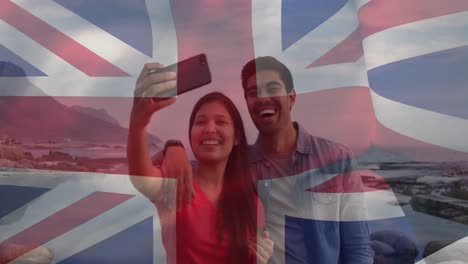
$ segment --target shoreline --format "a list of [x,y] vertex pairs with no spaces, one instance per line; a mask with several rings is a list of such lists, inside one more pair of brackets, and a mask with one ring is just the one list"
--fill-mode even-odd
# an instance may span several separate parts
[[[11,144],[9,145],[0,145],[0,167],[5,168],[16,168],[31,169],[52,170],[65,171],[88,172],[123,173],[127,173],[127,162],[126,153],[124,152],[125,148],[121,145],[113,146],[105,144],[81,144],[77,147],[69,148],[76,145],[65,144],[55,145],[51,148],[47,145],[42,144],[36,145],[27,145]],[[86,151],[94,155],[83,155],[73,153],[73,150],[85,150],[84,154],[88,154]],[[117,156],[107,157],[105,154],[113,151],[116,151]],[[45,151],[37,155],[32,155],[34,150]],[[67,151],[63,151],[63,148],[68,148]]]

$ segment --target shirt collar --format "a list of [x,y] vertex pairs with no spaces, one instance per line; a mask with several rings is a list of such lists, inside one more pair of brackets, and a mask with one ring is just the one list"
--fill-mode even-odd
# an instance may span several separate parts
[[[296,122],[293,122],[293,124],[298,133],[295,152],[306,155],[311,153],[312,149],[311,146],[311,138],[308,132],[300,125]],[[260,136],[258,135],[256,140],[255,142],[251,147],[251,158],[252,162],[257,162],[265,158],[265,154],[261,146],[260,140]]]

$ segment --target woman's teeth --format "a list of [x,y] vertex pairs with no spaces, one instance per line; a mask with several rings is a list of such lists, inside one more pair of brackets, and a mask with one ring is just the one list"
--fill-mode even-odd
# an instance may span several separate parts
[[203,142],[202,140],[202,145],[218,145],[221,143],[217,140],[204,140]]

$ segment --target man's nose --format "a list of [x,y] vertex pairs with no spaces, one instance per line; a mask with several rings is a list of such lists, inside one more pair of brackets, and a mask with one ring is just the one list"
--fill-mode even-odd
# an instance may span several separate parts
[[266,89],[258,88],[257,91],[257,99],[262,100],[269,100],[271,97],[271,93],[270,95]]

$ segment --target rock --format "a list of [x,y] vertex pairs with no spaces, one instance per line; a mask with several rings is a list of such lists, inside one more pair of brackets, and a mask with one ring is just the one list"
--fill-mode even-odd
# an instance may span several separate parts
[[468,243],[462,240],[457,241],[441,240],[435,240],[437,241],[432,241],[427,244],[424,250],[423,257],[425,257],[426,264],[427,263],[467,263],[466,261],[468,258],[468,251],[465,249],[468,248]]
[[31,160],[35,159],[34,158],[31,152],[24,152],[24,155],[25,159]]
[[[420,253],[415,243],[405,234],[401,232],[394,230],[381,230],[383,231],[378,231],[371,234],[371,239],[373,244],[377,241],[380,243],[384,243],[392,248],[394,250],[390,251],[383,247],[381,248],[383,253],[388,253],[384,255],[394,255],[407,256],[411,256],[415,258]],[[383,244],[379,244],[380,246]]]
[[76,164],[80,166],[87,167],[88,171],[99,172],[97,171],[103,172],[108,171],[114,166],[118,164],[126,164],[127,161],[126,158],[102,158],[94,159],[86,157],[76,157],[75,160]]
[[27,159],[23,159],[19,161],[18,160],[18,164],[20,164],[22,168],[36,168],[37,164],[33,160]]
[[415,260],[419,253],[419,251],[415,243],[406,235],[404,233],[393,230],[383,230],[372,233],[370,237],[372,242],[371,246],[375,253],[374,263],[391,264],[413,264]]
[[465,220],[465,218],[458,218],[460,217],[468,215],[468,201],[460,199],[445,196],[437,195],[416,195],[411,198],[410,203],[413,209],[421,212],[430,214],[455,221],[460,220]]
[[449,219],[461,216],[465,215],[464,214],[462,211],[451,208],[446,208],[438,212],[439,215]]
[[444,240],[433,240],[435,241],[431,241],[425,246],[424,250],[423,257],[426,257],[449,245],[456,241]]
[[456,162],[444,163],[441,165],[441,169],[443,173],[449,176],[455,176],[464,175],[468,175],[468,161],[460,161]]
[[5,168],[17,168],[17,162],[7,159],[0,158],[0,167]]
[[6,145],[0,145],[0,159],[6,159],[14,161],[17,161],[25,158],[24,152],[22,147],[18,146]]
[[90,171],[87,167],[70,163],[66,162],[61,162],[56,165],[52,166],[51,165],[48,169],[56,170],[71,171],[80,171],[85,172]]
[[468,225],[468,215],[462,215],[460,216],[454,217],[453,220],[460,223],[467,225]]
[[376,255],[391,255],[395,254],[395,250],[389,245],[383,242],[379,241],[372,241],[371,246],[372,244],[372,249],[373,249]]
[[45,161],[71,161],[74,159],[73,156],[67,153],[62,152],[58,151],[49,151],[49,154],[47,155],[43,155],[40,159],[40,160]]
[[26,168],[30,169],[37,168],[37,164],[33,161],[27,159],[23,159],[18,161],[14,161],[6,159],[0,159],[0,167],[7,168]]

